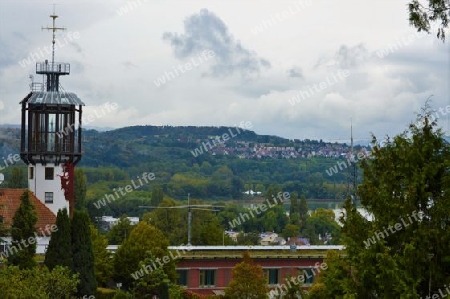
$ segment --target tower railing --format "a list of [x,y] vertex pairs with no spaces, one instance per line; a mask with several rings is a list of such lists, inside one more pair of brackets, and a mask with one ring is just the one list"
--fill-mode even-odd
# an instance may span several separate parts
[[44,91],[44,84],[39,82],[33,82],[30,84],[30,88],[32,92],[40,92]]
[[41,63],[43,62],[36,63],[36,74],[52,74],[69,75],[70,73],[70,65],[69,63],[53,62],[44,61],[46,62]]

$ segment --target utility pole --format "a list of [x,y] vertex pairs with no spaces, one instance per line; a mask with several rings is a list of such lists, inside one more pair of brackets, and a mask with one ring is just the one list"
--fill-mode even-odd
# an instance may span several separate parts
[[190,195],[188,192],[188,235],[187,246],[191,246],[191,215],[190,199]]

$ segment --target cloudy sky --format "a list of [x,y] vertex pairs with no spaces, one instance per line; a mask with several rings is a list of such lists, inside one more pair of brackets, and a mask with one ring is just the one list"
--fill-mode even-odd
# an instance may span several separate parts
[[[257,133],[293,138],[321,139],[344,142],[348,140],[351,118],[356,139],[369,139],[371,131],[379,137],[397,134],[405,129],[430,96],[432,107],[443,112],[437,112],[444,130],[450,130],[445,106],[450,105],[450,42],[443,43],[434,36],[419,34],[408,24],[406,0],[314,0],[308,1],[260,0],[256,1],[242,0],[173,1],[161,0],[93,0],[89,1],[57,1],[56,12],[60,16],[56,25],[67,27],[66,31],[57,33],[56,61],[71,62],[71,75],[60,80],[65,90],[75,92],[86,104],[85,115],[98,113],[89,126],[106,127],[119,127],[135,125],[194,125],[233,126],[249,120]],[[52,1],[0,0],[0,124],[19,124],[19,102],[29,91],[29,75],[34,73],[35,61],[52,60],[46,50],[51,44],[51,33],[40,29],[51,24]],[[106,102],[119,104],[116,110],[101,110]],[[34,80],[40,82],[42,78],[36,75]]]

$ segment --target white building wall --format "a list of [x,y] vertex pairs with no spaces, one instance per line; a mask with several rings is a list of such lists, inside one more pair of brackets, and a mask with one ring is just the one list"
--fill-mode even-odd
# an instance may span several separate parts
[[[37,237],[36,244],[37,244],[36,249],[36,254],[45,254],[46,251],[48,247],[50,239],[50,236],[44,236],[42,237]],[[12,242],[12,238],[10,237],[3,237],[4,243],[2,244],[7,244],[8,247],[11,246]],[[13,255],[16,251],[14,250],[10,250],[9,253],[10,254],[12,253]],[[21,244],[22,248],[26,248],[24,244]],[[29,245],[29,243],[25,242],[23,242],[27,245]],[[18,251],[21,248],[17,248]]]
[[[60,165],[56,166],[52,163],[47,163],[45,167],[41,164],[29,165],[28,170],[28,182],[29,190],[33,192],[38,199],[46,206],[56,215],[59,209],[67,208],[67,211],[69,211],[69,202],[65,200],[64,194],[64,190],[61,189],[61,181],[60,176],[63,175],[62,166]],[[46,179],[45,172],[45,168],[54,168],[52,179]],[[53,203],[45,203],[46,196],[46,192],[53,192]],[[31,176],[32,171],[33,175]],[[33,168],[33,170],[29,169]]]

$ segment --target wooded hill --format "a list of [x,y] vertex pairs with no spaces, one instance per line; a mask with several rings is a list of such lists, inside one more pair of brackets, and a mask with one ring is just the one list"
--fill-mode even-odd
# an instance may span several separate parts
[[[83,130],[83,157],[78,166],[83,169],[87,177],[88,197],[105,193],[119,186],[130,184],[130,180],[135,179],[147,171],[155,174],[155,180],[139,188],[140,191],[150,191],[152,185],[161,185],[165,194],[176,199],[186,199],[188,192],[193,199],[218,200],[239,199],[246,190],[265,192],[270,185],[276,185],[285,191],[305,194],[307,198],[334,199],[342,200],[345,194],[348,176],[344,155],[350,151],[349,145],[338,143],[330,143],[314,140],[291,140],[275,136],[259,135],[254,132],[233,127],[201,127],[189,126],[183,127],[161,126],[134,126],[103,132],[92,130]],[[0,155],[6,159],[8,154],[19,153],[19,132],[17,128],[3,128],[0,134]],[[12,167],[7,167],[3,172],[7,178]],[[337,169],[337,174],[330,170],[331,166]],[[362,151],[361,146],[355,146],[355,150]],[[341,168],[337,167],[337,161],[341,161]],[[14,165],[24,165],[20,162]],[[229,135],[227,140],[224,134]]]

